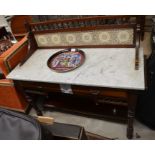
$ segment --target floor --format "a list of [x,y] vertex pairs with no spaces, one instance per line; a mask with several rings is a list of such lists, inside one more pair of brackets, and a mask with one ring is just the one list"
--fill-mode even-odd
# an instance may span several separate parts
[[[126,124],[122,124],[114,122],[111,122],[103,120],[92,118],[85,117],[69,114],[60,112],[52,111],[54,112],[48,111],[47,111],[43,113],[45,117],[46,116],[50,116],[54,118],[55,120],[55,122],[65,123],[77,125],[80,125],[84,127],[86,131],[103,136],[109,138],[123,140],[127,139],[126,136]],[[139,121],[135,120],[134,125],[134,138],[132,139],[143,140],[155,140],[155,130],[152,130],[150,129],[146,126],[140,123]],[[32,109],[30,112],[30,115],[36,115],[35,110]]]

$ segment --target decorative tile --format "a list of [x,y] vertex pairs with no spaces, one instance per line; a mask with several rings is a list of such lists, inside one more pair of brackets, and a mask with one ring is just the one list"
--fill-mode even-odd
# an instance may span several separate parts
[[117,35],[118,41],[121,42],[128,42],[126,41],[130,40],[130,34],[126,31],[119,31]]
[[68,44],[76,44],[76,35],[69,33],[71,34],[67,34],[65,35],[66,41]]
[[109,42],[111,37],[109,33],[107,32],[102,32],[97,36],[99,37],[99,41],[102,43],[108,43]]
[[42,46],[47,46],[48,44],[48,39],[47,41],[48,36],[39,35],[37,39],[37,43],[41,44],[39,45]]
[[91,38],[93,37],[92,33],[88,32],[87,33],[83,33],[81,37],[82,37],[82,42],[89,43],[91,43],[93,39]]
[[67,32],[62,32],[43,34],[36,34],[35,36],[37,43],[39,47],[50,46],[73,46],[95,45],[131,45],[133,44],[134,36],[133,37],[134,30],[131,28],[118,28],[120,29],[100,30],[83,31]]
[[[52,35],[50,35],[51,41],[53,44],[57,44],[56,45],[61,43],[61,40],[60,35],[56,34]],[[49,42],[49,44],[50,44],[50,43]]]

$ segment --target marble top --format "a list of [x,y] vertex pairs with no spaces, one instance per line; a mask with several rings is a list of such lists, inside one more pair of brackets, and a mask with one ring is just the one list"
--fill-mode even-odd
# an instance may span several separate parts
[[80,85],[89,86],[104,87],[115,88],[128,89],[143,90],[145,89],[144,74],[144,68],[143,49],[140,49],[139,59],[140,58],[139,70],[135,70],[135,48],[84,48],[83,50],[86,56],[84,64],[78,68],[72,71],[64,73],[58,73],[50,69],[47,65],[47,61],[49,57],[61,49],[40,49],[36,50],[34,54],[21,66],[18,65],[7,77],[8,79],[28,81],[43,82],[63,84],[67,84]]

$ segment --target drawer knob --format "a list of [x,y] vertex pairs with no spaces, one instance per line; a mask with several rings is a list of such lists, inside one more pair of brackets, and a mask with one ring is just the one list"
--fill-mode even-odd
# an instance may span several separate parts
[[42,86],[38,86],[38,88],[44,88]]
[[115,107],[113,110],[113,113],[115,116],[117,111]]
[[101,92],[99,91],[91,91],[91,94],[96,95],[97,95]]

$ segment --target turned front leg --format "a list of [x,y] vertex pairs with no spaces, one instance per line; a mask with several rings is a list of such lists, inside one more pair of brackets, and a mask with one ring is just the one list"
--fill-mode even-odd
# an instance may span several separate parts
[[128,117],[127,132],[127,137],[128,139],[132,139],[133,138],[133,134],[134,128],[133,126],[135,114],[135,109],[137,100],[137,96],[133,94],[129,94],[128,99]]
[[134,115],[134,110],[133,112],[130,108],[128,111],[128,119],[127,132],[127,137],[128,139],[132,139],[133,137],[133,129]]

